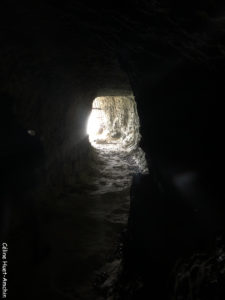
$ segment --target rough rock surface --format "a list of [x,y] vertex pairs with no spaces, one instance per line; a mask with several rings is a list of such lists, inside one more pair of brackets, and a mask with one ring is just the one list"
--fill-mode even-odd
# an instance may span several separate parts
[[[129,95],[130,96],[118,96],[98,97],[94,100],[93,105],[93,109],[92,114],[95,114],[101,124],[99,124],[101,131],[97,132],[97,134],[89,137],[91,142],[97,147],[104,148],[106,143],[106,148],[111,147],[107,144],[111,144],[114,149],[131,151],[136,148],[139,142],[141,137],[139,131],[140,126],[136,103],[133,96]],[[98,146],[98,144],[103,144],[103,146]]]

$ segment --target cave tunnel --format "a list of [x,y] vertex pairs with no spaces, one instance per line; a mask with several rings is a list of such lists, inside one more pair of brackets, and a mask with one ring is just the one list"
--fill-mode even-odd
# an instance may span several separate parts
[[225,62],[224,9],[222,1],[185,1],[183,6],[179,1],[162,0],[156,1],[131,1],[125,7],[121,4],[68,0],[60,4],[50,0],[29,3],[25,1],[2,1],[0,5],[0,81],[1,175],[0,230],[2,258],[2,298],[8,299],[141,300],[151,299],[178,300],[225,300],[225,251],[224,152],[224,132]]

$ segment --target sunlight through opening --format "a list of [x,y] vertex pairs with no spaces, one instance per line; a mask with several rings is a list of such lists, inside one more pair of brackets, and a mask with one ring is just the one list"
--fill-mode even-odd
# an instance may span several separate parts
[[140,139],[139,128],[139,119],[138,117],[136,103],[133,96],[109,96],[105,97],[97,97],[93,102],[92,106],[92,110],[89,117],[87,125],[87,133],[89,136],[89,140],[93,147],[98,148],[125,150],[131,150],[137,147],[138,143]]
[[132,152],[132,158],[137,164],[142,173],[147,172],[147,166],[144,153],[139,146],[139,142],[141,137],[139,130],[140,126],[136,103],[133,94],[128,96],[107,96],[95,98],[92,105],[92,110],[88,119],[87,126],[87,132],[91,145],[95,148],[101,151],[116,151],[130,153]]

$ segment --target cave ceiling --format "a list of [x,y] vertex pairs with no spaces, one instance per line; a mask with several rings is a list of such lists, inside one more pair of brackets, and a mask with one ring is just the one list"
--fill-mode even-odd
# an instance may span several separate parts
[[[55,61],[71,66],[76,63],[76,67],[83,69],[85,65],[89,67],[98,61],[98,66],[106,66],[113,57],[124,56],[130,59],[138,57],[140,61],[144,54],[145,61],[149,59],[152,63],[165,59],[178,56],[196,60],[202,62],[213,56],[218,58],[222,53],[223,19],[221,15],[223,10],[216,1],[186,1],[179,5],[179,1],[131,1],[127,4],[113,4],[96,2],[90,3],[86,1],[65,1],[59,4],[55,1],[34,1],[30,2],[24,1],[1,1],[1,47],[2,57],[9,55],[12,59],[31,61],[39,58],[44,65],[48,63],[53,65]],[[220,50],[215,42],[220,40]]]

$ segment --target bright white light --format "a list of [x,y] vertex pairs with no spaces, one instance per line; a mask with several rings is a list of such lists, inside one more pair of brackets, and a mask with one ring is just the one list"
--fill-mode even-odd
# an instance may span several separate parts
[[87,133],[91,139],[98,134],[99,131],[101,127],[101,121],[97,114],[95,110],[92,110],[92,111],[89,117],[87,125]]

